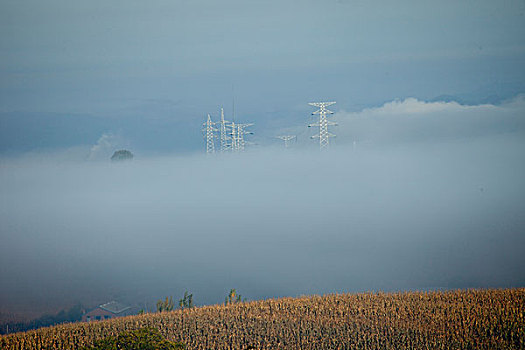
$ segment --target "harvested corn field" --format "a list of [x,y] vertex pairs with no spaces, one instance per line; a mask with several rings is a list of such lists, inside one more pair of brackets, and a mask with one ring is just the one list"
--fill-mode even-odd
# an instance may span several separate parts
[[148,327],[157,328],[167,339],[184,343],[188,349],[399,349],[525,349],[525,288],[518,289],[433,292],[339,294],[294,298],[286,298],[226,305],[207,306],[164,313],[147,314],[97,322],[68,324],[0,337],[0,349],[77,349],[91,344],[95,341],[124,331]]

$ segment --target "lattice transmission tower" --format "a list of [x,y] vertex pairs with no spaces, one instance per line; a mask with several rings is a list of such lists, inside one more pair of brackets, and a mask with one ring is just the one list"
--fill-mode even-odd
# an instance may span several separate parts
[[246,140],[245,142],[244,135],[254,134],[253,132],[244,130],[248,127],[254,125],[253,123],[246,124],[236,123],[232,122],[230,128],[231,126],[231,136],[232,144],[231,142],[232,151],[237,152],[241,152],[245,150]]
[[202,130],[205,132],[206,144],[206,153],[209,154],[215,153],[214,139],[216,138],[215,132],[219,130],[214,127],[215,123],[211,120],[211,117],[209,113],[208,116],[207,121],[203,124],[206,128]]
[[312,138],[319,138],[320,149],[328,148],[329,144],[329,137],[335,137],[336,135],[328,132],[328,125],[336,125],[338,124],[327,120],[327,114],[332,114],[334,113],[325,107],[335,104],[337,102],[314,102],[308,104],[319,108],[320,109],[312,113],[312,115],[319,114],[319,121],[315,123],[308,125],[308,127],[319,126],[319,134],[311,137]]
[[284,141],[284,146],[285,148],[289,148],[292,140],[296,139],[296,135],[281,135],[276,137]]
[[229,126],[230,127],[230,131],[229,136],[231,141],[230,145],[230,149],[232,152],[237,150],[238,146],[237,145],[237,129],[238,129],[235,123],[235,122],[232,121]]
[[[221,117],[219,122],[213,122],[209,113],[207,120],[204,124],[203,132],[205,133],[206,145],[206,153],[208,154],[215,153],[215,140],[218,132],[220,139],[220,152],[243,152],[247,143],[244,136],[252,134],[254,133],[245,129],[253,124],[236,123],[232,121],[231,123],[224,119],[224,111],[221,107]],[[219,128],[214,127],[218,124]]]
[[228,137],[227,128],[227,123],[228,123],[224,118],[224,110],[225,109],[221,108],[221,118],[219,123],[220,125],[220,151],[222,152],[226,152],[232,149],[231,145],[228,141],[232,139],[229,135]]

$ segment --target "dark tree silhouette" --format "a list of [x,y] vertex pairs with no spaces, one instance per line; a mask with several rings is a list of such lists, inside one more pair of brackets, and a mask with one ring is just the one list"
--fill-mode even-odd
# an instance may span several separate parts
[[129,160],[133,159],[133,155],[130,151],[126,150],[119,150],[115,151],[111,158],[111,161],[120,161]]

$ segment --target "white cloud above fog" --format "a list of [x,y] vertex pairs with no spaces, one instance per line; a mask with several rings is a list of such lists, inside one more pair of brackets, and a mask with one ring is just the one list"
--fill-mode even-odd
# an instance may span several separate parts
[[119,136],[112,133],[103,133],[97,141],[97,143],[91,147],[88,157],[89,160],[94,160],[109,159],[113,152],[117,150],[118,148],[122,148],[124,144],[123,138]]
[[339,126],[332,129],[338,135],[337,143],[347,143],[355,141],[375,144],[413,142],[436,142],[475,137],[495,136],[505,133],[525,132],[525,99],[523,95],[500,105],[485,104],[477,105],[463,105],[456,102],[427,102],[412,98],[388,102],[377,108],[368,108],[358,112],[347,112],[343,111],[336,114],[334,119],[338,121]]

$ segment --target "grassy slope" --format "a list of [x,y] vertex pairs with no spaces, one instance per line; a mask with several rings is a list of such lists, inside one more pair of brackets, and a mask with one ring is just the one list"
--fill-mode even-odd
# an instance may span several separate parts
[[191,349],[246,349],[252,346],[258,349],[419,349],[427,348],[441,349],[525,349],[525,287],[520,289],[431,292],[345,294],[258,301],[226,306],[208,306],[159,314],[148,314],[98,322],[69,324],[0,337],[0,349],[35,349],[44,348],[74,349],[110,335],[127,330],[148,326],[158,328],[168,339],[183,342]]

